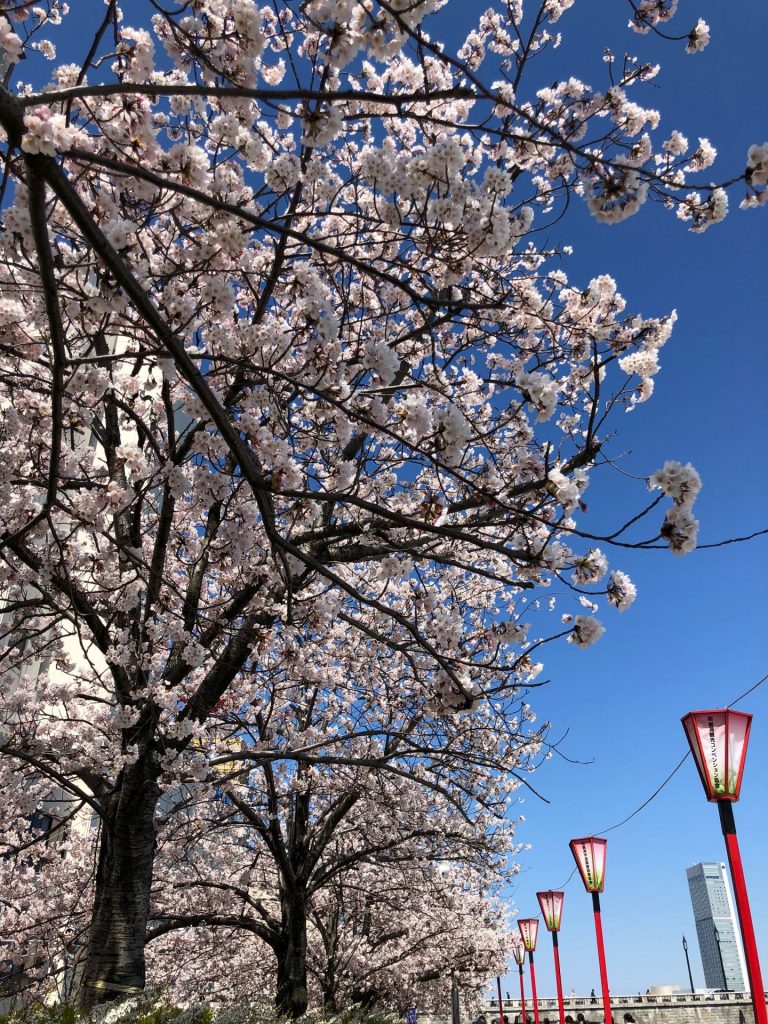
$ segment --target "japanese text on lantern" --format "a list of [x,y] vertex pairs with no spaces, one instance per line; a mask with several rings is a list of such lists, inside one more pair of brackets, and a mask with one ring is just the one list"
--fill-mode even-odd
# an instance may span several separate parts
[[710,758],[712,770],[712,781],[714,790],[718,791],[722,789],[718,762],[714,718],[710,715],[708,719],[710,750]]

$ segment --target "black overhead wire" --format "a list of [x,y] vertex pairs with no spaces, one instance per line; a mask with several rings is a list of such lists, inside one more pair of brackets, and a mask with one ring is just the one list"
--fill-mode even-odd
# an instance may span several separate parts
[[[668,775],[647,799],[642,802],[637,808],[619,822],[593,834],[598,837],[621,827],[628,822],[648,806],[666,786],[683,765],[690,755],[689,749]],[[756,690],[768,680],[767,674],[728,704],[725,708],[731,708]],[[567,879],[560,887],[561,891],[569,883],[576,871],[576,867],[574,867]]]

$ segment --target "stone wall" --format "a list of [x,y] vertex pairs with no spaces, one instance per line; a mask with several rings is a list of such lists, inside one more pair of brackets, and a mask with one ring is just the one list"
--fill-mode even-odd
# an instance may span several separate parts
[[[702,993],[624,996],[611,997],[611,1008],[614,1024],[623,1024],[631,1019],[638,1024],[754,1024],[754,1014],[749,994],[723,992],[710,994]],[[564,1000],[566,1020],[588,1024],[604,1024],[602,1005],[599,1001],[595,1004],[590,997],[572,997]],[[558,1009],[556,999],[538,999],[540,1024],[559,1024]],[[503,1001],[503,1011],[510,1024],[521,1024],[520,999],[511,999]],[[479,1009],[488,1024],[499,1024],[498,1001],[485,1002]],[[529,1021],[533,1022],[533,1008],[531,1002],[526,1000],[526,1011]]]

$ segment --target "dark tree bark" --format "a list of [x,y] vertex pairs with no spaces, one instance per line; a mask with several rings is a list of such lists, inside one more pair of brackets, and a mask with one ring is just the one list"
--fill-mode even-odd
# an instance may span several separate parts
[[307,901],[306,892],[301,885],[294,885],[289,892],[284,889],[281,894],[282,932],[281,941],[275,945],[277,960],[277,987],[275,1003],[277,1012],[295,1020],[306,1012],[308,1004],[307,961]]
[[337,974],[337,955],[339,912],[338,907],[336,912],[331,915],[329,921],[325,922],[320,914],[313,914],[313,920],[322,939],[325,956],[323,970],[319,974],[318,979],[322,995],[324,1009],[332,1013],[336,1013],[338,1009]]
[[103,817],[95,896],[85,966],[82,978],[81,1003],[106,1002],[127,992],[142,989],[145,984],[145,938],[149,916],[155,845],[155,814],[160,792],[151,764],[138,762],[123,773],[115,790],[102,801]]

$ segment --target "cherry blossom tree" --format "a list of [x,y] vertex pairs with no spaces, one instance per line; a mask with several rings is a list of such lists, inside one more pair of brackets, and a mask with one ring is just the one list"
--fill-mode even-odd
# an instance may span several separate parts
[[[380,675],[381,714],[426,723],[450,746],[460,712],[518,717],[523,693],[541,671],[534,652],[557,635],[582,648],[600,638],[599,603],[628,608],[635,586],[603,553],[610,544],[667,545],[679,555],[695,547],[697,473],[671,462],[649,479],[662,494],[641,503],[606,537],[590,536],[578,519],[592,467],[609,464],[610,422],[648,399],[675,317],[631,314],[609,275],[572,285],[544,228],[582,199],[600,222],[616,223],[657,198],[700,232],[726,215],[729,189],[741,188],[746,205],[762,205],[766,195],[766,146],[752,146],[744,170],[719,185],[709,183],[715,151],[706,139],[691,147],[679,131],[661,138],[658,113],[634,100],[658,69],[628,59],[597,89],[564,73],[552,87],[532,92],[526,71],[543,49],[555,46],[568,1],[492,3],[459,47],[439,43],[451,7],[440,0],[285,0],[261,8],[252,0],[107,3],[92,25],[77,22],[84,52],[78,63],[55,63],[72,15],[61,0],[1,0],[0,41],[7,70],[0,100],[4,168],[0,249],[0,374],[3,751],[9,790],[32,772],[97,814],[101,823],[83,983],[102,998],[143,985],[160,796],[211,785],[222,716],[250,707],[281,721],[267,669],[340,630],[371,649],[366,668]],[[314,765],[291,747],[290,712],[278,733],[268,730],[243,760]],[[675,0],[643,0],[629,6],[634,31],[669,34]],[[693,55],[707,45],[708,29],[702,21],[680,36]],[[557,620],[537,600],[554,582],[563,594]]]
[[[175,929],[206,924],[239,926],[262,938],[276,959],[277,1008],[297,1018],[306,1011],[308,996],[307,964],[308,925],[315,922],[330,958],[318,908],[329,903],[329,890],[349,889],[349,876],[367,864],[384,874],[387,868],[416,863],[418,879],[427,865],[461,866],[497,886],[513,867],[509,858],[515,854],[514,823],[508,816],[514,793],[534,767],[545,736],[502,714],[500,706],[442,720],[416,712],[408,698],[408,674],[394,651],[382,666],[380,655],[365,637],[349,637],[346,625],[325,632],[322,645],[306,643],[280,664],[267,654],[258,670],[272,681],[272,706],[229,713],[221,726],[223,753],[208,759],[219,769],[218,785],[201,806],[181,807],[163,840],[168,852],[157,869],[155,887],[166,891],[153,902],[153,915],[163,923],[149,931],[152,938]],[[324,999],[335,998],[336,985],[324,985]],[[216,849],[220,846],[228,861],[224,868]],[[338,975],[331,965],[325,978]]]
[[312,908],[312,919],[319,938],[309,948],[311,974],[316,976],[324,1005],[333,1010],[352,1003],[388,1008],[404,1016],[409,1006],[445,1007],[452,970],[460,971],[463,990],[479,994],[490,976],[505,973],[512,930],[501,904],[487,895],[487,879],[479,874],[446,862],[437,865],[415,860],[404,860],[383,870],[378,866],[365,866],[323,893],[324,899]]
[[[413,1002],[422,1007],[444,1005],[452,969],[460,969],[463,990],[481,991],[489,975],[502,969],[509,943],[509,926],[500,904],[480,890],[486,881],[464,870],[403,860],[398,864],[367,866],[349,872],[342,883],[324,888],[311,908],[307,945],[309,1002],[331,1012],[353,1005],[403,1013]],[[177,1003],[208,1002],[239,1004],[273,1000],[277,981],[273,951],[238,917],[246,902],[243,898],[228,924],[222,902],[209,904],[209,921],[156,933],[147,945],[148,976]]]
[[[438,1000],[449,970],[459,966],[465,984],[481,985],[488,971],[500,968],[509,932],[500,905],[486,893],[498,887],[511,868],[513,825],[501,816],[471,814],[469,801],[436,805],[437,793],[404,773],[383,774],[357,765],[324,779],[301,773],[269,772],[269,785],[219,778],[222,786],[200,802],[182,788],[160,816],[147,953],[150,979],[183,1004],[199,1000],[236,1001],[277,998],[279,1012],[298,1017],[307,1009],[308,997],[332,1010],[350,1001],[402,1010],[404,1000]],[[65,829],[66,818],[58,807],[58,824],[47,833],[48,843],[29,858],[38,826],[7,833],[0,877],[8,895],[0,912],[0,932],[12,937],[5,950],[11,962],[25,965],[24,986],[43,999],[54,981],[61,996],[68,997],[81,969],[94,881],[95,831]],[[38,806],[43,798],[45,779],[32,778],[26,807]],[[264,831],[260,820],[272,810],[274,824]],[[259,807],[262,791],[271,793],[265,807]]]
[[94,876],[95,832],[89,832],[80,804],[60,790],[52,790],[50,780],[41,774],[22,769],[19,780],[19,767],[4,758],[0,771],[2,778],[2,837],[0,841],[0,883],[4,897],[0,901],[0,933],[2,937],[5,978],[11,985],[4,995],[22,991],[41,999],[53,992],[65,1000],[71,995],[75,975],[77,954],[83,947],[91,916]]

